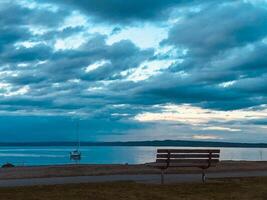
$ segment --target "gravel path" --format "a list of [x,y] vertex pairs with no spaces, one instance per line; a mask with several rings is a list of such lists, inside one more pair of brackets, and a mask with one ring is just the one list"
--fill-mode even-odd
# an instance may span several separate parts
[[[63,177],[39,178],[24,179],[20,179],[0,180],[0,187],[9,187],[22,186],[45,185],[65,184],[80,183],[96,183],[103,182],[126,181],[134,181],[140,183],[160,183],[160,174],[147,174],[145,175],[114,175],[92,176],[85,176]],[[231,172],[209,173],[207,174],[207,178],[218,178],[241,177],[252,177],[267,176],[267,171],[244,171],[240,172]],[[171,183],[192,182],[201,182],[201,174],[166,174],[165,177],[165,183]]]

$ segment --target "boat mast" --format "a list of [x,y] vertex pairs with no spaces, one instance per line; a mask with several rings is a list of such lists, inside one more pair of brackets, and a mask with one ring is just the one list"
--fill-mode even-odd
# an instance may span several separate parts
[[77,121],[76,128],[76,133],[77,141],[76,139],[77,143],[77,150],[81,149],[80,148],[80,142],[79,129],[79,121]]

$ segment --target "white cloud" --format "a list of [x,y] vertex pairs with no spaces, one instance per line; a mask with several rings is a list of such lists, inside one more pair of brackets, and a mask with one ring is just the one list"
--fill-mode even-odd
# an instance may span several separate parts
[[130,27],[123,29],[117,34],[112,35],[108,38],[107,43],[108,44],[112,44],[121,40],[128,39],[135,43],[135,44],[141,48],[150,48],[157,47],[160,41],[167,37],[168,31],[168,29],[164,27],[159,27],[151,25],[146,24],[146,25],[138,27]]
[[73,83],[80,83],[82,81],[79,79],[71,79],[69,80],[68,81],[68,82]]
[[49,28],[41,26],[36,26],[38,25],[30,26],[32,25],[28,26],[29,31],[34,35],[42,35],[48,32],[49,30]]
[[13,88],[11,84],[7,83],[0,83],[0,96],[8,97],[13,96],[17,96],[27,94],[30,89],[29,85],[28,87],[27,85],[22,87],[18,89]]
[[228,111],[221,111],[206,109],[200,107],[192,106],[188,104],[177,105],[171,104],[160,106],[157,107],[163,111],[159,112],[146,112],[136,115],[134,119],[140,121],[144,122],[155,121],[170,121],[183,123],[192,125],[196,125],[205,124],[212,121],[223,122],[240,120],[262,119],[267,118],[267,108],[262,106],[260,110],[252,109],[244,109]]
[[31,48],[39,44],[45,44],[45,43],[40,41],[36,42],[30,41],[24,41],[22,42],[16,43],[15,46],[17,48],[23,47],[27,48]]
[[80,46],[86,42],[86,37],[81,34],[76,34],[78,35],[68,37],[63,39],[57,39],[55,43],[54,48],[56,51],[61,50],[72,49],[76,49],[80,47]]
[[1,83],[0,81],[0,89],[3,90],[7,88],[8,87],[10,87],[10,84],[6,83]]
[[72,14],[65,19],[63,25],[60,29],[60,30],[64,29],[68,27],[72,27],[72,28],[81,26],[85,26],[87,25],[87,21],[86,17],[80,14],[80,13],[76,11],[75,10]]
[[98,61],[86,67],[85,72],[89,73],[89,72],[93,71],[98,68],[101,67],[106,64],[111,63],[109,60],[102,60]]
[[27,63],[20,63],[19,62],[18,67],[26,67],[30,65]]
[[235,79],[234,81],[231,81],[220,83],[219,86],[225,88],[229,87],[235,84],[236,83]]
[[32,0],[16,0],[16,3],[23,7],[30,9],[42,9],[47,10],[53,12],[54,12],[58,11],[58,7],[57,6],[53,4],[43,3],[37,3],[36,1]]
[[166,69],[175,62],[172,60],[155,60],[153,61],[148,61],[143,63],[137,68],[126,72],[122,72],[122,75],[128,75],[128,73],[130,74],[127,78],[127,80],[136,81],[136,82],[139,81],[144,80],[152,76],[160,73],[160,70]]
[[113,113],[110,115],[115,116],[120,116],[125,117],[130,115],[126,113]]
[[215,135],[194,135],[193,134],[192,139],[203,140],[210,140],[219,139],[223,139]]
[[19,89],[18,90],[7,93],[5,96],[14,96],[23,95],[27,93],[28,93],[28,92],[30,88],[29,86],[24,86]]
[[95,91],[99,91],[103,90],[103,87],[89,87],[87,90],[91,92]]
[[208,126],[210,127],[205,127],[201,129],[204,130],[210,130],[221,131],[225,131],[236,132],[241,131],[241,129],[233,128],[226,127],[216,126]]

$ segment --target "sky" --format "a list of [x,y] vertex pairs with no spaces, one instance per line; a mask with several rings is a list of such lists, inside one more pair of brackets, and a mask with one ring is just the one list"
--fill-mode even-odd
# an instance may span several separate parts
[[267,0],[226,0],[222,1],[206,0],[78,0],[0,0],[0,142],[59,141],[72,141],[76,139],[75,128],[78,122],[80,135],[82,141],[129,141],[152,140],[194,140],[240,142],[267,142]]

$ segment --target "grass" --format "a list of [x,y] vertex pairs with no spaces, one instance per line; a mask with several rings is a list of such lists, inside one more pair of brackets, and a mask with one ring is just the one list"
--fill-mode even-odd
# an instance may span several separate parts
[[84,200],[114,200],[112,199],[121,200],[180,200],[214,200],[212,199],[221,200],[231,200],[235,199],[250,200],[256,200],[267,199],[267,178],[263,177],[259,178],[221,179],[211,180],[206,184],[198,183],[188,183],[164,185],[141,184],[130,182],[103,183],[91,184],[79,184],[65,185],[43,186],[23,187],[9,188],[0,188],[0,199],[7,200]]

